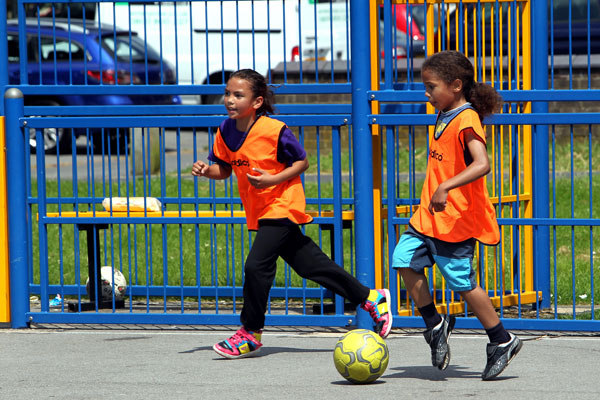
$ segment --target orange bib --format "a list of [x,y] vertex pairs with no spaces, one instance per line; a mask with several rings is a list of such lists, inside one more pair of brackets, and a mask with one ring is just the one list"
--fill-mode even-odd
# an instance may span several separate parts
[[236,150],[229,149],[218,130],[213,147],[213,154],[221,160],[230,164],[237,178],[239,194],[245,210],[248,230],[257,230],[259,219],[282,219],[286,218],[297,224],[304,224],[312,221],[312,217],[305,213],[306,204],[304,190],[299,176],[293,178],[278,185],[262,189],[255,188],[249,182],[246,174],[259,175],[253,168],[257,168],[274,175],[285,169],[286,165],[277,161],[277,148],[280,134],[285,127],[284,123],[262,115],[254,123],[241,146]]
[[427,236],[433,237],[447,242],[458,242],[473,238],[485,244],[494,245],[499,242],[500,236],[494,207],[489,198],[485,176],[466,185],[450,190],[447,199],[447,206],[443,212],[436,212],[432,215],[428,210],[428,205],[433,194],[440,184],[464,170],[467,166],[465,159],[465,146],[464,131],[471,129],[486,143],[485,134],[478,115],[473,109],[467,108],[451,120],[444,128],[440,136],[436,140],[434,134],[430,135],[430,143],[429,158],[419,207],[411,219],[410,224],[418,231]]

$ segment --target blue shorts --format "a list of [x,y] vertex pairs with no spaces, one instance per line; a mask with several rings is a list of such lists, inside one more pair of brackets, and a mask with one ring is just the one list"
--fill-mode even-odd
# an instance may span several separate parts
[[426,236],[418,232],[410,226],[402,235],[393,253],[392,268],[409,268],[418,273],[424,274],[425,269],[431,267],[436,264],[444,277],[448,286],[451,290],[459,292],[472,290],[477,287],[475,272],[472,267],[472,262],[476,240],[470,239],[456,243],[447,242]]

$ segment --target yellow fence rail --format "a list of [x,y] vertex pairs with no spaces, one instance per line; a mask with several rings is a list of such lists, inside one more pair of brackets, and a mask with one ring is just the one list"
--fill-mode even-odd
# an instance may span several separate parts
[[0,323],[6,323],[10,322],[10,304],[9,265],[8,242],[8,227],[7,204],[6,179],[6,156],[5,133],[5,117],[0,116],[0,207]]

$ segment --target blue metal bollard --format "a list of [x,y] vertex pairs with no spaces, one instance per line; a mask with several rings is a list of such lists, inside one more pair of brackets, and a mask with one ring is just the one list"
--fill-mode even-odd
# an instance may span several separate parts
[[[533,132],[533,203],[533,218],[548,218],[550,214],[549,203],[549,182],[548,178],[549,160],[548,125],[535,125]],[[537,44],[533,46],[532,69],[532,90],[548,90],[548,36],[548,5],[547,0],[533,0],[532,5],[532,21],[533,43]],[[534,231],[533,249],[534,253],[534,286],[536,291],[541,290],[544,295],[540,304],[543,309],[550,306],[550,238],[549,227],[541,225]],[[548,113],[548,102],[532,102],[532,113]]]
[[[354,160],[354,181],[356,233],[355,238],[356,266],[356,274],[359,281],[372,289],[375,285],[374,274],[374,244],[373,197],[372,136],[367,117],[371,111],[367,93],[370,88],[370,67],[369,16],[370,2],[362,0],[351,0],[351,62],[352,84],[352,125]],[[363,329],[372,329],[372,321],[367,313],[359,310],[357,317],[357,327]]]
[[29,269],[27,225],[27,215],[26,211],[27,203],[25,184],[27,180],[25,173],[25,141],[24,134],[19,121],[24,112],[24,104],[23,93],[14,87],[5,92],[4,100],[6,116],[6,160],[7,180],[7,205],[9,252],[11,328],[27,328],[29,322],[26,315],[29,311],[29,293],[28,286],[29,280],[28,273]]

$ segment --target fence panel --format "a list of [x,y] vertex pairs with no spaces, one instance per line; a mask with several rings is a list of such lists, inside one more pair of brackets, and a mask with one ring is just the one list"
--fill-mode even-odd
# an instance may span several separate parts
[[[592,203],[594,195],[593,138],[597,131],[596,114],[578,112],[577,105],[595,111],[593,100],[598,100],[598,92],[594,90],[590,64],[582,62],[583,69],[575,67],[574,61],[583,57],[592,61],[594,49],[590,43],[582,47],[576,36],[561,36],[558,30],[548,29],[548,51],[535,59],[530,42],[546,35],[540,25],[531,25],[531,3],[526,1],[426,2],[381,1],[378,10],[386,24],[392,24],[402,7],[423,21],[427,55],[442,49],[458,50],[470,57],[476,69],[476,80],[490,84],[500,92],[505,101],[501,113],[487,120],[488,149],[492,170],[487,178],[488,186],[501,225],[502,239],[497,247],[478,246],[474,263],[477,268],[479,284],[486,290],[508,326],[536,329],[596,330],[594,255],[594,228],[597,224]],[[382,259],[390,260],[396,241],[418,204],[428,153],[428,137],[435,122],[434,116],[405,112],[418,101],[425,101],[419,73],[420,60],[413,60],[400,67],[394,57],[385,57],[384,68],[376,73],[381,79],[370,93],[374,112],[369,117],[375,133],[381,131],[381,186],[386,194],[380,205],[387,215],[386,241],[382,248]],[[477,322],[463,302],[445,287],[444,281],[434,269],[429,277],[438,311],[462,315],[458,326],[477,327]],[[394,308],[400,317],[415,315],[416,310],[395,273],[389,273],[389,283],[396,293]],[[542,78],[546,67],[550,77],[545,85],[531,79],[537,69]],[[384,37],[371,43],[383,43],[385,55],[394,42]],[[400,324],[422,326],[420,319],[405,318]],[[552,11],[565,4],[548,2],[549,14],[552,22]],[[566,49],[576,49],[585,54],[564,54]],[[598,18],[592,11],[586,19],[588,24]],[[550,26],[558,27],[565,19],[564,15]],[[393,27],[382,31],[393,39]],[[430,105],[418,112],[435,113]],[[557,89],[573,89],[575,84],[582,90],[569,92]],[[387,262],[383,262],[382,277],[387,269]],[[538,11],[547,4],[536,3]],[[575,27],[577,17],[574,12],[572,23]],[[568,3],[572,10],[580,6]]]
[[[10,82],[24,93],[24,107],[16,111],[24,141],[38,150],[29,156],[29,145],[13,150],[25,155],[23,168],[27,203],[24,220],[29,243],[24,289],[37,300],[19,312],[17,325],[30,322],[129,323],[201,323],[238,324],[243,281],[243,263],[252,243],[252,234],[247,231],[234,177],[220,183],[190,177],[192,160],[205,158],[214,138],[215,128],[226,117],[221,97],[229,74],[240,68],[253,68],[264,74],[283,103],[276,108],[308,151],[311,168],[303,175],[309,213],[315,216],[315,223],[303,228],[336,262],[354,273],[353,251],[352,146],[348,97],[349,89],[347,1],[325,6],[319,1],[204,1],[160,3],[64,2],[47,3],[19,1],[19,20],[7,21]],[[324,289],[297,276],[287,264],[280,263],[267,315],[267,324],[346,325],[355,311]],[[127,282],[124,299],[100,296],[101,266],[109,266],[110,279],[121,271]],[[161,207],[155,212],[134,210],[134,200],[158,198]],[[122,197],[130,200],[124,212],[106,211],[103,205]],[[328,104],[315,104],[314,95],[322,96]]]
[[[223,117],[171,117],[145,117],[142,126],[139,117],[98,117],[24,118],[23,122],[41,138],[43,128],[64,128],[71,134],[77,128],[110,127],[98,129],[141,130],[139,142],[134,135],[125,150],[108,146],[97,149],[91,136],[74,142],[73,151],[49,155],[39,152],[28,159],[28,169],[33,172],[27,186],[32,247],[30,294],[39,295],[39,301],[28,315],[32,322],[165,323],[209,323],[236,324],[241,305],[243,278],[243,262],[252,243],[252,235],[246,230],[245,220],[233,178],[221,183],[190,177],[191,160],[198,159],[211,144],[214,132],[213,128],[199,129],[196,125],[211,124]],[[309,138],[316,142],[318,150],[310,156],[312,166],[304,177],[309,212],[315,216],[315,223],[306,227],[306,233],[311,236],[340,264],[352,271],[351,230],[342,234],[343,228],[351,228],[353,215],[350,204],[348,178],[341,173],[343,163],[348,170],[348,160],[341,161],[342,137],[348,138],[348,130],[344,123],[348,116],[329,115],[321,118],[314,116],[281,116],[298,134],[302,144]],[[282,262],[272,291],[268,319],[272,323],[326,325],[346,324],[351,316],[344,316],[344,307],[332,302],[332,294],[312,283],[303,280]],[[113,296],[101,302],[99,274],[101,266],[112,266],[115,273],[122,272],[127,281],[124,300]],[[151,146],[160,146],[160,170],[152,175]],[[122,210],[115,209],[117,198],[129,198],[129,204]],[[53,307],[51,300],[57,294],[66,301]],[[145,211],[139,211],[135,200],[145,199]],[[47,176],[49,164],[56,164],[56,175]],[[160,200],[158,211],[150,208],[152,198]],[[142,173],[135,174],[134,163],[142,162]],[[151,143],[151,130],[158,131],[157,143]],[[133,160],[140,153],[143,160]]]
[[[8,217],[24,223],[8,230],[19,260],[11,260],[11,283],[24,290],[10,293],[13,326],[23,327],[30,322],[95,323],[194,323],[237,324],[243,279],[242,265],[251,243],[233,179],[218,183],[192,179],[188,172],[192,160],[207,156],[217,124],[225,118],[221,103],[224,83],[232,71],[249,66],[264,74],[278,97],[280,118],[290,125],[308,150],[311,168],[303,177],[311,213],[318,217],[305,230],[343,267],[378,286],[394,288],[395,326],[422,326],[396,275],[388,273],[387,264],[398,237],[418,203],[428,145],[426,137],[434,122],[433,109],[425,107],[419,67],[426,56],[440,49],[457,49],[473,59],[478,80],[494,86],[506,101],[501,113],[487,120],[488,150],[493,169],[487,181],[502,228],[502,242],[495,248],[477,248],[478,281],[488,292],[508,328],[597,330],[596,218],[595,145],[598,133],[597,42],[598,1],[370,1],[368,16],[350,12],[365,4],[345,0],[208,0],[144,3],[19,0],[17,21],[7,20],[7,83],[24,94],[6,96],[8,162],[10,166],[8,203],[28,205]],[[267,324],[345,325],[354,322],[354,311],[323,289],[301,280],[282,262],[272,291]],[[438,309],[462,315],[457,326],[479,328],[466,305],[445,288],[443,280],[434,274],[431,279]],[[98,301],[98,268],[105,264],[123,273],[127,281],[125,300]],[[159,212],[106,212],[101,201],[117,197],[160,199]],[[365,60],[370,59],[370,91],[363,91]],[[373,209],[374,230],[366,229],[365,210]],[[363,189],[373,184],[373,196],[355,189]],[[91,301],[85,283],[92,275]],[[58,293],[64,300],[55,307],[52,302]],[[30,294],[40,301],[29,304]],[[38,150],[31,155],[27,143]]]

